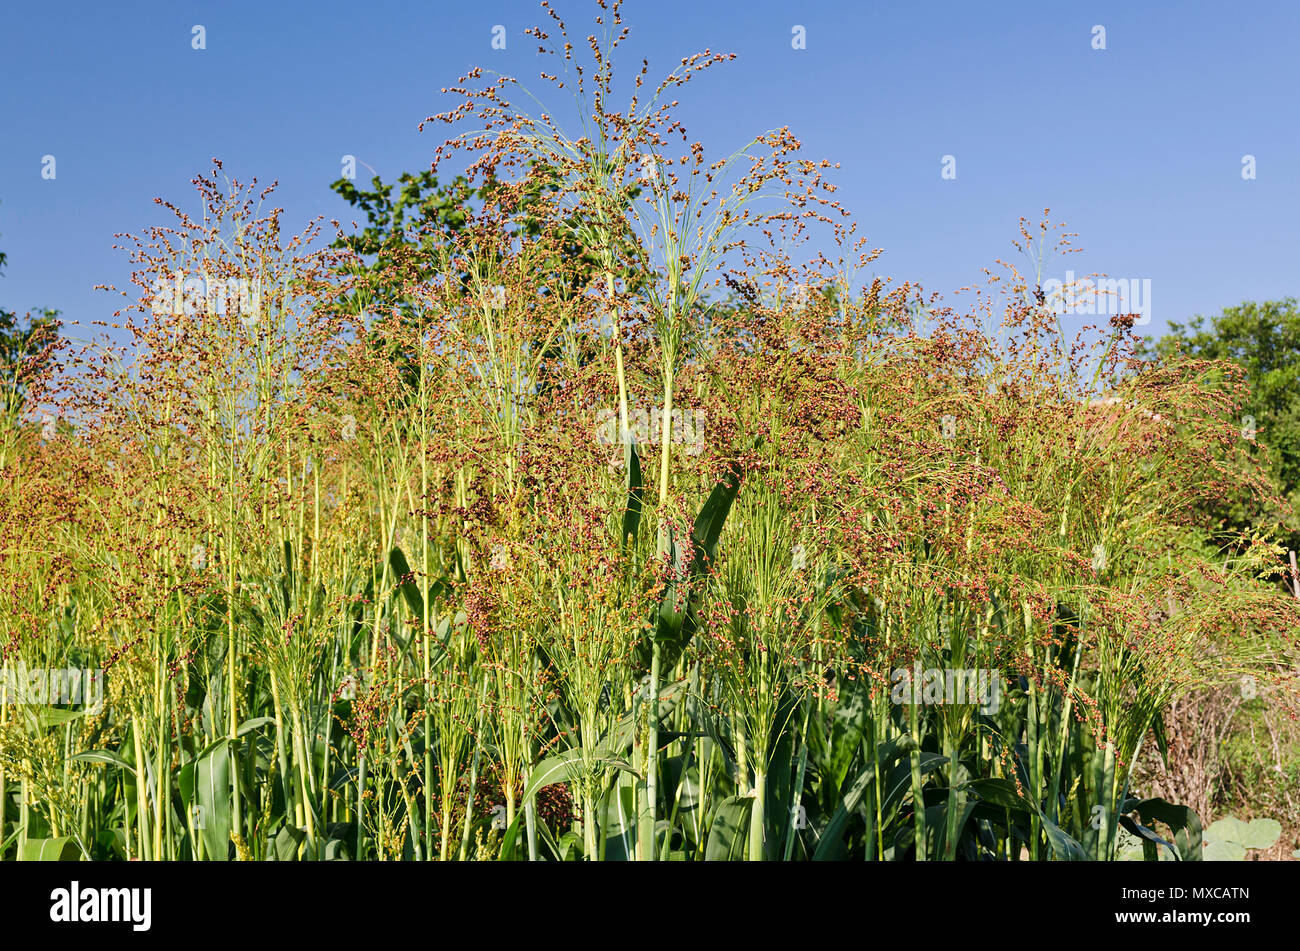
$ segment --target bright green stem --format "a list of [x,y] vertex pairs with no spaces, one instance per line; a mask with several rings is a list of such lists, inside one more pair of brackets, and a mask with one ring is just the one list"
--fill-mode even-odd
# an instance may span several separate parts
[[765,817],[766,774],[764,770],[756,768],[755,773],[755,780],[753,792],[754,802],[751,812],[748,846],[748,861],[762,861],[764,857]]
[[595,807],[592,795],[588,792],[583,795],[583,813],[582,822],[584,842],[584,853],[587,861],[596,861],[598,854],[598,845],[596,837]]
[[[914,816],[915,842],[916,861],[927,861],[927,829],[923,791],[923,779],[920,768],[920,750],[919,703],[914,692],[913,701],[910,705],[911,732],[916,745],[909,755]],[[914,684],[913,691],[918,688]]]
[[657,768],[659,705],[659,686],[661,655],[661,647],[657,640],[653,643],[647,711],[648,722],[646,756],[646,792],[638,822],[641,858],[645,861],[653,861],[657,858],[655,848],[657,817]]
[[663,409],[660,428],[661,450],[659,500],[659,508],[662,516],[667,499],[669,486],[669,473],[671,450],[673,395],[674,377],[670,369],[664,377],[663,402]]
[[956,856],[959,815],[964,811],[958,788],[959,765],[958,760],[959,752],[958,745],[949,729],[945,727],[944,753],[948,760],[949,780],[943,855],[943,861],[954,861]]

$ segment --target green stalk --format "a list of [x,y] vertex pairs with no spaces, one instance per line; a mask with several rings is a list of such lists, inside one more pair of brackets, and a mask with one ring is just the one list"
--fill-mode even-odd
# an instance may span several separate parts
[[[1041,804],[1043,800],[1039,727],[1039,705],[1036,681],[1032,676],[1028,678],[1028,700],[1026,727],[1031,793],[1034,804]],[[1029,847],[1031,862],[1039,859],[1039,846],[1043,831],[1040,817],[1036,808],[1030,815],[1031,831]],[[1034,660],[1032,637],[1032,619],[1031,608],[1028,602],[1024,602],[1023,607],[1027,652],[1032,664]]]
[[647,710],[648,724],[646,750],[646,782],[645,799],[641,806],[642,811],[638,819],[640,858],[645,861],[653,861],[657,859],[655,845],[657,818],[657,767],[659,703],[660,644],[657,639],[653,642]]
[[421,569],[422,619],[424,718],[424,831],[426,857],[431,858],[432,822],[434,795],[433,719],[429,695],[431,680],[430,656],[432,652],[429,595],[430,580],[428,511],[429,505],[427,399],[427,368],[425,356],[421,352],[419,381],[421,422]]
[[132,732],[136,771],[137,829],[140,858],[147,861],[152,858],[149,847],[150,843],[149,816],[146,785],[147,785],[147,771],[140,728],[138,724],[133,727]]
[[791,796],[790,820],[788,826],[783,858],[787,862],[791,860],[794,842],[797,836],[797,826],[798,810],[801,803],[805,772],[808,755],[807,733],[812,701],[810,697],[805,703],[803,724],[796,741],[800,744],[799,761]]
[[748,861],[762,861],[764,856],[765,822],[766,771],[756,766],[755,773],[755,782],[753,791],[754,803],[752,808],[748,844]]
[[950,729],[945,723],[944,736],[944,754],[948,759],[949,786],[946,814],[943,860],[951,862],[956,858],[958,823],[962,809],[959,806],[958,782],[959,768],[959,739],[953,737]]
[[920,769],[920,746],[921,740],[918,693],[920,689],[919,684],[913,683],[913,692],[912,701],[909,706],[910,728],[916,747],[910,752],[909,757],[914,818],[916,861],[927,861],[927,828],[923,790],[923,779]]
[[475,795],[481,754],[483,746],[482,738],[489,673],[485,670],[479,700],[479,708],[475,741],[475,751],[472,759],[470,780],[459,859],[463,861],[467,859]]

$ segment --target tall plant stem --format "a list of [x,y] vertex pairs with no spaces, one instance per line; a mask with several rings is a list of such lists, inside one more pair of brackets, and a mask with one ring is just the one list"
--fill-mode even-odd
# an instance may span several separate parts
[[470,832],[473,816],[473,808],[481,756],[483,746],[482,739],[489,675],[485,670],[479,698],[479,706],[475,739],[475,750],[472,760],[470,778],[460,850],[460,860],[465,860],[468,855]]
[[[793,848],[799,826],[798,820],[808,755],[808,726],[813,701],[810,697],[804,704],[804,717],[798,740],[800,747],[799,760],[791,796],[791,806],[783,859],[787,862],[791,860]],[[878,786],[873,786],[873,792]]]
[[433,719],[429,699],[431,679],[431,651],[429,590],[430,586],[428,499],[429,488],[428,469],[427,370],[425,357],[421,353],[420,366],[421,460],[421,559],[422,629],[423,657],[422,662],[424,705],[424,756],[423,771],[424,799],[424,853],[427,860],[432,858],[433,827],[432,822],[434,797],[433,786],[434,771],[433,760]]
[[228,471],[227,532],[225,548],[222,553],[226,569],[227,660],[228,730],[232,793],[232,829],[242,836],[242,807],[239,783],[238,732],[238,702],[237,649],[234,611],[235,585],[235,505],[234,498],[235,476],[235,452],[232,447]]
[[648,725],[646,751],[646,785],[645,796],[638,819],[640,858],[644,861],[656,861],[655,836],[657,821],[657,774],[659,683],[661,656],[660,643],[656,637],[652,645],[652,655],[647,704]]
[[755,781],[753,791],[754,803],[752,807],[748,846],[748,861],[762,861],[764,857],[766,776],[765,770],[755,767]]
[[[655,829],[657,822],[657,767],[659,700],[659,681],[661,657],[661,644],[652,631],[652,656],[649,689],[646,765],[646,801],[643,806],[641,820],[638,824],[641,828],[642,858],[649,861],[656,860],[654,845]],[[659,496],[659,509],[661,520],[664,515],[668,496],[671,449],[671,419],[674,378],[670,362],[664,375],[663,410],[660,429],[661,449]]]
[[927,827],[923,791],[923,779],[920,767],[920,746],[921,746],[919,685],[915,681],[912,685],[913,693],[909,707],[910,721],[910,728],[915,745],[909,755],[914,818],[915,849],[916,861],[927,861]]

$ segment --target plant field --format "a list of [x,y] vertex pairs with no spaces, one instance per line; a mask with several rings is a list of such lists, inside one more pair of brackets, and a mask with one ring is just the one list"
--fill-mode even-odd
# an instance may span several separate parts
[[[727,68],[722,53],[687,58],[664,82],[613,68],[625,30],[613,3],[588,47],[552,14],[537,43],[555,50],[545,93],[475,71],[455,86],[464,104],[428,122],[449,134],[432,167],[465,176],[467,198],[439,229],[368,243],[320,221],[295,235],[263,185],[230,180],[218,161],[190,199],[161,203],[170,223],[121,240],[136,277],[93,340],[45,329],[6,367],[0,510],[0,858],[85,860],[1050,861],[1240,857],[1269,831],[1232,820],[1241,848],[1203,843],[1210,820],[1135,783],[1135,762],[1169,748],[1165,711],[1196,692],[1241,684],[1284,705],[1296,701],[1300,604],[1289,592],[1286,552],[1267,532],[1211,533],[1198,513],[1224,498],[1280,506],[1242,429],[1243,379],[1230,365],[1199,359],[1139,361],[1132,315],[1069,328],[1042,299],[1043,261],[1072,250],[1062,226],[1025,220],[1015,241],[1026,265],[991,264],[986,285],[947,302],[911,284],[864,276],[876,257],[834,195],[835,165],[806,157],[793,130],[767,131],[723,158],[687,134],[675,111],[700,71]],[[563,124],[536,103],[578,114]]]

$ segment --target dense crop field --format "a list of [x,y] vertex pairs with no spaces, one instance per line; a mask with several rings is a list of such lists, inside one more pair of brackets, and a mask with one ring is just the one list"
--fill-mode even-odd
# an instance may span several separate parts
[[[854,280],[875,259],[833,197],[833,165],[804,158],[790,130],[765,133],[726,159],[712,160],[673,118],[681,86],[726,56],[699,55],[618,111],[611,62],[622,31],[615,7],[580,84],[581,134],[516,107],[516,84],[467,76],[438,163],[465,171],[481,195],[444,229],[383,247],[317,241],[320,222],[291,237],[268,189],[227,180],[218,162],[168,225],[124,241],[137,276],[102,339],[38,336],[9,373],[0,451],[0,630],[8,701],[0,705],[0,857],[177,860],[1065,860],[1202,856],[1201,816],[1133,785],[1133,763],[1166,740],[1162,712],[1197,689],[1247,680],[1280,699],[1295,688],[1300,609],[1284,587],[1285,553],[1264,536],[1208,537],[1196,515],[1208,501],[1269,495],[1241,426],[1242,380],[1225,364],[1138,361],[1131,316],[1068,332],[1041,295],[1042,261],[1071,247],[1059,226],[1025,222],[1017,241],[1030,272],[999,262],[960,311],[906,283]],[[554,92],[577,84],[557,19]]]

